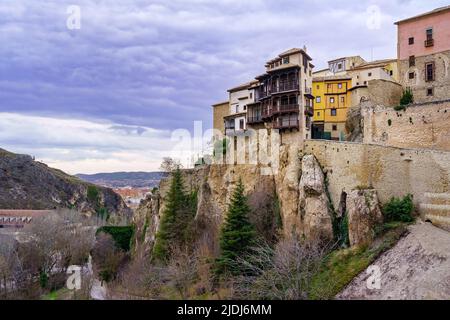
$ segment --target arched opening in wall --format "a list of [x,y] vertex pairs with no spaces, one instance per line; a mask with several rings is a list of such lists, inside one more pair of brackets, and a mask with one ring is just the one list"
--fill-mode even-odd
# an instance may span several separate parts
[[430,219],[426,219],[425,222],[427,223],[431,223],[432,224],[433,223]]

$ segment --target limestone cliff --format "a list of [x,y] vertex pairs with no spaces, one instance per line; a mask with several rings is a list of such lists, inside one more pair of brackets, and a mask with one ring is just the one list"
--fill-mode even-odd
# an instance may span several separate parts
[[[303,157],[298,150],[282,146],[280,156],[281,160],[277,171],[268,175],[266,170],[262,171],[260,166],[254,165],[211,165],[182,171],[186,191],[190,192],[194,190],[198,192],[197,210],[195,218],[196,228],[196,238],[208,244],[212,252],[217,252],[219,230],[225,216],[230,197],[238,180],[242,179],[251,209],[250,219],[260,234],[270,241],[274,238],[282,225],[282,230],[285,235],[295,235],[299,237],[318,237],[328,239],[333,239],[332,219],[332,213],[329,208],[329,200],[326,193],[325,176],[314,156],[307,155]],[[170,177],[161,181],[159,193],[151,196],[144,200],[136,212],[134,220],[137,226],[136,239],[136,248],[143,248],[146,253],[151,249],[158,226],[158,222],[164,209],[165,198],[170,184]]]

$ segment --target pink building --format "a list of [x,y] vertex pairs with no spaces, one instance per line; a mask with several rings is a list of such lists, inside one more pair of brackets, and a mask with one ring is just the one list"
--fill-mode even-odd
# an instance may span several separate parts
[[398,53],[400,81],[404,86],[412,89],[414,96],[416,102],[422,102],[438,100],[450,99],[450,71],[449,67],[450,57],[450,6],[446,6],[426,13],[396,22],[398,29]]

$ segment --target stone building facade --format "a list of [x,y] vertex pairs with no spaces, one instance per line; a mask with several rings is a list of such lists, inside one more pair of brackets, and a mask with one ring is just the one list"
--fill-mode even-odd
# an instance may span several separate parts
[[401,84],[406,88],[410,88],[413,93],[415,102],[423,102],[450,99],[450,6],[446,6],[420,15],[396,22],[398,29],[398,55],[400,79]]

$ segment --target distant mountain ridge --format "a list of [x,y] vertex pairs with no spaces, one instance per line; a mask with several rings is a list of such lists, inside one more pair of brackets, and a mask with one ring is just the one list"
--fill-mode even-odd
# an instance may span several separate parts
[[[50,210],[58,208],[72,208],[84,213],[93,214],[100,207],[104,208],[111,214],[128,215],[130,210],[120,196],[109,188],[98,186],[67,174],[60,170],[49,167],[45,164],[34,160],[31,156],[12,153],[0,148],[0,209],[21,209]],[[96,190],[97,196],[95,200],[88,196],[88,188]]]
[[123,188],[127,187],[138,188],[150,188],[157,187],[161,179],[167,176],[167,173],[163,172],[144,172],[141,171],[137,172],[117,172],[107,173],[85,174],[77,174],[76,177],[88,182],[112,188]]

